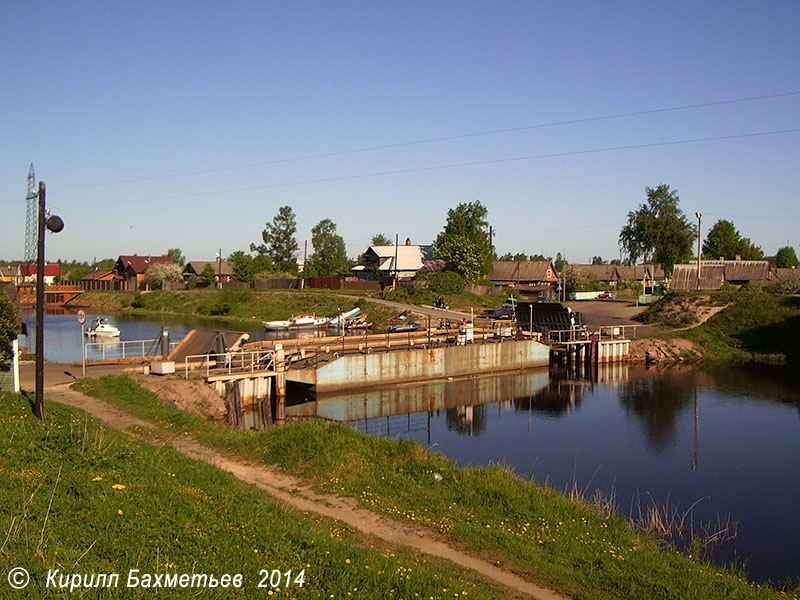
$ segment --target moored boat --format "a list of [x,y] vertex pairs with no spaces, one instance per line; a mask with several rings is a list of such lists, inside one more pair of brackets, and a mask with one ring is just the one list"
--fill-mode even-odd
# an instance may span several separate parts
[[104,336],[116,337],[120,336],[120,330],[106,318],[102,317],[97,317],[85,332],[87,336],[105,335]]
[[289,327],[289,320],[276,320],[272,321],[262,321],[262,325],[266,331],[276,331],[287,330]]
[[361,309],[357,307],[349,311],[344,312],[340,312],[333,316],[329,318],[328,323],[331,326],[338,326],[350,319],[359,315],[361,311]]
[[311,314],[300,314],[290,317],[288,324],[288,329],[301,328],[317,328],[326,326],[330,320],[326,317],[317,317]]

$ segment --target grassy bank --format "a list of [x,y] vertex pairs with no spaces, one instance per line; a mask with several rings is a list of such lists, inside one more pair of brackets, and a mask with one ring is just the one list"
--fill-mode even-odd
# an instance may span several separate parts
[[312,479],[321,490],[355,498],[365,507],[399,520],[413,522],[468,548],[529,579],[554,588],[577,599],[639,598],[723,599],[780,598],[780,593],[748,583],[740,574],[698,561],[675,551],[659,549],[654,540],[631,529],[622,518],[604,516],[590,506],[568,499],[558,492],[524,481],[501,467],[457,468],[447,458],[428,452],[415,442],[386,440],[363,435],[345,426],[309,422],[258,432],[246,432],[218,426],[164,404],[127,378],[109,377],[76,383],[82,391],[106,399],[175,433],[187,432],[204,443],[247,458],[280,465],[291,473]]
[[[314,313],[318,315],[332,315],[341,310],[348,310],[356,306],[377,322],[385,322],[397,312],[392,308],[366,302],[362,293],[349,291],[342,293],[319,290],[231,290],[197,289],[170,291],[159,290],[145,293],[133,292],[87,292],[80,297],[80,304],[94,311],[147,315],[151,314],[200,317],[228,322],[253,325],[263,321],[286,319],[294,313]],[[350,297],[361,294],[361,298]]]
[[752,362],[793,365],[800,362],[800,345],[797,341],[800,337],[800,297],[766,292],[740,291],[714,294],[680,293],[670,293],[642,315],[645,322],[661,324],[667,328],[690,325],[696,321],[696,312],[704,307],[727,306],[700,326],[678,331],[666,331],[665,335],[685,338],[700,345],[705,353],[705,359],[737,363]]
[[[447,564],[386,548],[331,520],[319,516],[291,511],[272,501],[268,495],[205,463],[193,461],[167,447],[156,447],[105,428],[81,411],[46,402],[46,421],[42,423],[32,416],[30,403],[22,396],[1,394],[0,434],[5,446],[0,459],[0,598],[42,598],[67,595],[69,590],[46,588],[48,569],[58,569],[63,576],[119,573],[119,587],[89,592],[88,597],[111,598],[141,598],[160,592],[145,588],[126,589],[127,573],[132,569],[155,574],[242,574],[242,587],[211,590],[185,589],[161,589],[159,596],[197,596],[215,598],[447,598],[460,597],[488,599],[505,598],[501,591],[471,580]],[[30,583],[23,592],[10,589],[6,574],[20,566],[30,573]],[[89,589],[78,586],[69,596],[85,597]],[[110,387],[130,386],[125,382],[105,382]]]

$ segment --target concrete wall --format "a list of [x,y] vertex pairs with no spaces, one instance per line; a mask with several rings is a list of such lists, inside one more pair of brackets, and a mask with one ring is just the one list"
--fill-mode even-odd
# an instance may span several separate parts
[[418,381],[483,373],[500,372],[549,365],[549,348],[539,342],[523,340],[438,348],[374,352],[343,356],[316,369],[296,369],[287,372],[287,380],[315,385],[318,392],[384,385],[388,383]]
[[596,361],[599,363],[618,362],[623,360],[628,356],[630,349],[630,340],[624,339],[619,340],[614,340],[598,341],[596,350],[597,354]]

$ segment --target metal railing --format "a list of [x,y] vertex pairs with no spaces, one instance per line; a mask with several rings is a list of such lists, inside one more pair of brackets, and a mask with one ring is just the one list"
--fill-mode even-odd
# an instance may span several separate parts
[[252,350],[242,350],[208,354],[190,355],[186,357],[184,365],[185,378],[189,378],[189,372],[204,370],[206,378],[212,373],[225,373],[229,374],[270,370],[274,370],[274,363],[275,349],[260,348]]
[[[86,342],[84,346],[85,356],[87,360],[101,360],[135,358],[143,358],[160,354],[160,344],[154,344],[154,340],[121,340],[111,339],[98,342]],[[179,341],[170,341],[170,351],[174,349],[179,343]]]
[[612,326],[600,326],[597,332],[598,339],[625,339],[636,338],[637,329],[640,325],[616,325]]

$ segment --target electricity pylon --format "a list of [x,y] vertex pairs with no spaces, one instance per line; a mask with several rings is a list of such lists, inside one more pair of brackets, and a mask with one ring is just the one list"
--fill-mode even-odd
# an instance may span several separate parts
[[24,262],[29,265],[36,261],[37,255],[38,194],[35,181],[34,165],[31,162],[28,178],[28,189],[26,198],[27,208]]

